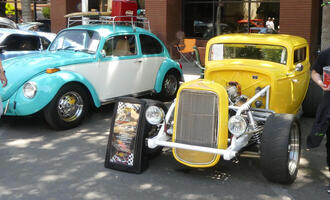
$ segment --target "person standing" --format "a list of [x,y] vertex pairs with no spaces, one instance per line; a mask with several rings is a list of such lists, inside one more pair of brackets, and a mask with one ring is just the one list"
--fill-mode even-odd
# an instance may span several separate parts
[[[323,72],[323,68],[330,65],[330,48],[323,50],[317,58],[313,65],[311,69],[312,70],[311,77],[314,82],[323,90],[323,96],[321,102],[318,106],[316,116],[310,134],[307,138],[307,149],[318,147],[320,144],[324,136],[326,136],[326,153],[328,169],[330,172],[330,113],[330,85],[325,85],[322,79]],[[327,192],[330,194],[330,186],[328,186]]]
[[267,29],[270,29],[275,30],[274,23],[275,22],[273,22],[271,17],[268,17],[268,21],[267,19],[265,26],[266,24]]
[[[7,85],[7,79],[5,74],[5,70],[3,69],[1,59],[0,62],[0,80],[3,88],[4,87]],[[0,116],[2,115],[3,109],[1,97],[0,95]]]

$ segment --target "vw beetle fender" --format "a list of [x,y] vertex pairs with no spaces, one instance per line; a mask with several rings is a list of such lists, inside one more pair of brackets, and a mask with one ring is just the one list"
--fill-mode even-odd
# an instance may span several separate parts
[[91,96],[96,107],[100,107],[101,105],[97,94],[94,88],[89,81],[79,74],[73,72],[65,71],[60,71],[50,74],[44,73],[29,80],[29,82],[33,82],[36,83],[37,91],[35,97],[30,99],[25,97],[23,93],[23,87],[24,85],[19,88],[16,94],[15,101],[15,111],[16,115],[30,115],[35,113],[39,111],[45,107],[54,97],[61,88],[62,86],[71,82],[76,82],[80,83],[85,86],[88,90]]
[[184,81],[183,74],[179,63],[174,61],[170,59],[165,59],[165,60],[160,67],[159,71],[158,72],[156,77],[156,81],[154,89],[157,93],[160,93],[161,91],[164,78],[166,75],[170,70],[174,70],[178,72],[180,75],[181,81]]

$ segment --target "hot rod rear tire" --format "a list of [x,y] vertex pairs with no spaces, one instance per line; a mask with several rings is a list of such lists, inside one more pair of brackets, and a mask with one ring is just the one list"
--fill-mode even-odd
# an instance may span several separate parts
[[286,114],[274,114],[267,119],[261,139],[261,145],[260,143],[261,152],[260,163],[262,172],[266,179],[270,181],[285,184],[290,184],[294,182],[297,175],[300,157],[301,145],[301,134],[299,122],[297,120],[294,115]]
[[72,84],[67,84],[62,87],[55,96],[49,104],[43,109],[44,117],[47,122],[53,129],[57,130],[61,130],[73,128],[79,125],[85,117],[88,112],[90,108],[89,97],[87,91],[81,85],[74,83],[70,83]]

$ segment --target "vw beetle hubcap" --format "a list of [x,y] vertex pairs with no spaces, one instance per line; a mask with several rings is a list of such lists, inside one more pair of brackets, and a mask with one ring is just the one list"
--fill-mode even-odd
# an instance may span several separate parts
[[170,96],[174,95],[177,89],[177,80],[175,76],[173,75],[169,75],[165,81],[164,82],[164,88],[167,94]]
[[57,110],[59,115],[61,119],[67,122],[70,122],[75,120],[81,116],[83,109],[83,100],[81,96],[77,93],[72,91],[71,92],[65,93],[59,100]]

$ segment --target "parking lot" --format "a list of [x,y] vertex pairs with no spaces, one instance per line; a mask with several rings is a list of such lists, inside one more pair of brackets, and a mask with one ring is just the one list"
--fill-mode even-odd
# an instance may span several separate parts
[[[115,200],[132,199],[139,200],[158,199],[171,200],[175,199],[190,200],[218,199],[225,200],[243,200],[247,199],[266,200],[280,200],[329,199],[326,188],[330,180],[330,176],[326,168],[324,142],[320,148],[306,152],[305,147],[305,141],[313,122],[313,118],[304,118],[300,120],[302,131],[302,154],[300,170],[296,182],[291,185],[281,185],[268,182],[261,173],[259,160],[255,158],[240,158],[234,161],[221,161],[217,166],[207,169],[195,169],[184,166],[175,161],[169,149],[165,149],[160,156],[150,161],[148,169],[141,174],[132,174],[104,168],[104,161],[113,106],[111,104],[92,111],[82,125],[74,129],[63,131],[55,131],[49,128],[43,118],[38,116],[28,117],[5,117],[0,120],[0,200],[63,200],[80,199],[93,200],[102,199]],[[197,78],[200,70],[184,64],[183,69],[186,81]]]
[[216,167],[208,169],[194,169],[183,166],[175,161],[172,156],[170,150],[165,150],[162,155],[150,161],[148,170],[141,174],[132,174],[103,168],[112,110],[114,106],[108,105],[92,112],[89,117],[79,128],[63,131],[52,131],[41,117],[9,117],[1,119],[0,132],[0,199],[9,200],[30,200],[107,199],[111,200],[122,199],[180,199],[187,200],[222,199],[235,200],[241,199],[276,200],[329,199],[325,189],[330,179],[329,174],[326,170],[324,143],[321,148],[306,152],[305,147],[305,139],[313,121],[311,118],[301,118],[301,122],[303,133],[303,143],[301,165],[296,182],[291,185],[280,185],[271,183],[265,180],[261,173],[258,159],[250,158],[241,158],[235,162],[229,161],[221,161]]

